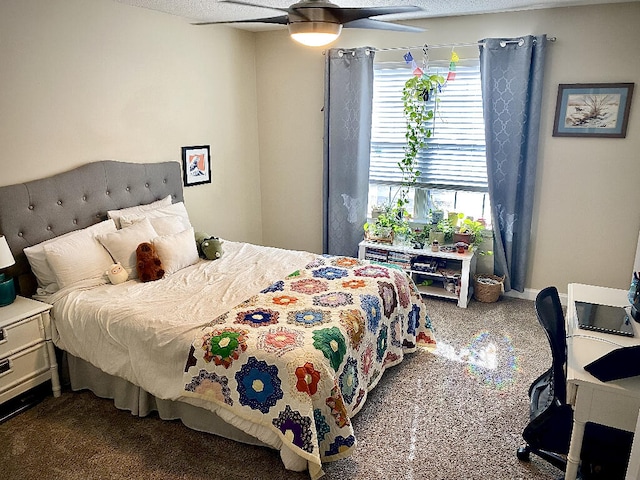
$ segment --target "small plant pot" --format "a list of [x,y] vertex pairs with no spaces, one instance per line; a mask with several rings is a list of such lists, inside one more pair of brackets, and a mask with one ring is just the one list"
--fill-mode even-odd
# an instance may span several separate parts
[[457,253],[462,254],[463,254],[468,250],[469,246],[467,243],[463,242],[459,242],[455,244],[456,250],[457,248]]
[[380,215],[383,211],[382,209],[372,209],[371,216],[373,220],[376,220]]
[[441,221],[444,217],[444,212],[442,211],[433,211],[432,214],[432,223],[435,224],[436,224]]
[[441,245],[445,243],[445,236],[444,232],[431,231],[429,237],[429,242],[432,243],[436,241]]
[[473,238],[472,234],[468,233],[461,233],[457,232],[453,234],[453,244],[461,242],[470,245],[473,243]]

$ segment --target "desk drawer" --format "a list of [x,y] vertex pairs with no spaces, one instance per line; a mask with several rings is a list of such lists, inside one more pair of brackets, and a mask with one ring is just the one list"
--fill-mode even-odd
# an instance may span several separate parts
[[45,342],[28,348],[13,355],[0,359],[0,395],[16,386],[48,371],[50,366]]
[[45,340],[42,317],[41,313],[18,322],[0,327],[0,359],[17,352],[28,346],[38,343]]

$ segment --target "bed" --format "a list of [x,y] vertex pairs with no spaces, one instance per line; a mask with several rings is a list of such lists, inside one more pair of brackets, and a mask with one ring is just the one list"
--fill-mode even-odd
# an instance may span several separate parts
[[[344,257],[327,256],[223,240],[223,257],[212,261],[198,255],[194,228],[184,207],[180,165],[176,162],[140,164],[100,160],[41,180],[0,187],[0,234],[4,234],[17,262],[12,271],[20,293],[52,304],[53,343],[64,353],[72,390],[89,389],[99,396],[113,399],[116,406],[142,416],[156,410],[162,419],[180,419],[186,426],[247,443],[277,448],[287,470],[308,470],[312,480],[323,476],[322,463],[349,456],[357,444],[350,420],[361,408],[386,369],[401,362],[404,356],[420,347],[431,348],[436,344],[424,303],[409,277],[396,267]],[[135,254],[130,251],[143,240],[154,244],[166,272],[163,279],[147,283],[136,279]],[[118,261],[130,276],[128,281],[112,285],[103,266]]]

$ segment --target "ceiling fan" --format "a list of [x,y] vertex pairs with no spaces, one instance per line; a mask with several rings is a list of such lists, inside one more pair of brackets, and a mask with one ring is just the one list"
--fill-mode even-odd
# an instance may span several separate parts
[[384,22],[370,18],[383,15],[421,11],[421,7],[409,6],[343,8],[326,0],[303,0],[286,8],[271,7],[237,0],[222,0],[226,3],[278,10],[286,13],[279,16],[244,20],[211,22],[198,22],[193,25],[227,24],[232,23],[262,23],[287,25],[292,39],[309,46],[322,46],[332,42],[340,35],[342,28],[359,28],[389,30],[409,32],[423,32],[421,28]]

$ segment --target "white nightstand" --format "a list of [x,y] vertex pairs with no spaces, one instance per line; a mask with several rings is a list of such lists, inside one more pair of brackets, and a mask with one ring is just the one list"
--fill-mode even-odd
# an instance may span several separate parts
[[60,385],[54,348],[51,337],[51,325],[49,312],[52,306],[41,302],[18,296],[12,304],[0,308],[0,404],[5,402],[30,389],[50,379],[54,397],[60,396]]

